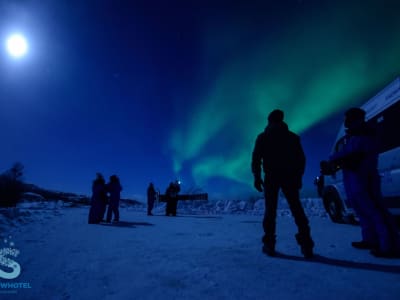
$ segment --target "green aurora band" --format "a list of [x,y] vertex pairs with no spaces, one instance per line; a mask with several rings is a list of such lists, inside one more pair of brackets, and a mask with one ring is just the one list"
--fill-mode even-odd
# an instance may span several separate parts
[[285,110],[285,120],[292,131],[300,134],[328,117],[353,105],[359,105],[400,74],[400,28],[395,11],[400,10],[385,6],[376,1],[361,10],[355,5],[344,10],[339,7],[333,9],[296,15],[293,20],[282,28],[276,29],[274,34],[260,32],[261,39],[254,43],[246,43],[246,37],[253,28],[249,26],[238,27],[236,23],[220,26],[218,31],[213,21],[208,24],[210,29],[205,32],[204,46],[204,74],[208,77],[207,68],[213,69],[206,63],[225,56],[223,64],[218,67],[212,81],[203,91],[197,105],[193,106],[171,134],[169,145],[173,155],[174,170],[178,175],[183,168],[189,167],[198,184],[203,184],[212,177],[220,177],[247,184],[253,184],[250,169],[251,154],[256,136],[265,128],[268,113],[276,107]]

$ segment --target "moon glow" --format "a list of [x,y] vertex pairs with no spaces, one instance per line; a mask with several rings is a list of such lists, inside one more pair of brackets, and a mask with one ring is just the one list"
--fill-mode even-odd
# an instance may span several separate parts
[[8,54],[11,56],[15,58],[20,58],[26,55],[28,51],[28,43],[26,39],[23,35],[19,34],[14,34],[10,36],[9,36],[6,42],[6,46]]

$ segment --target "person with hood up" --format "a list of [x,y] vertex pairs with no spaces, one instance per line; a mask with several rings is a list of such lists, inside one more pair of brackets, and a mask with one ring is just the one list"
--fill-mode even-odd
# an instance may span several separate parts
[[107,222],[111,222],[112,216],[114,213],[114,217],[113,222],[118,222],[120,217],[119,210],[120,194],[122,190],[122,187],[120,183],[119,179],[116,175],[112,175],[108,184],[107,185],[107,191],[109,194],[109,204],[107,214]]
[[[271,112],[268,117],[268,124],[264,131],[257,137],[252,155],[252,162],[251,166],[254,177],[254,186],[260,192],[264,191],[265,205],[265,212],[263,222],[264,235],[262,239],[263,245],[262,251],[270,256],[276,255],[275,249],[276,239],[276,219],[279,191],[281,190],[286,198],[298,229],[298,233],[294,236],[301,248],[301,252],[305,258],[309,258],[313,257],[313,251],[314,243],[311,237],[310,232],[309,222],[300,201],[299,191],[302,186],[302,178],[305,168],[305,164],[306,158],[300,140],[299,136],[289,130],[287,125],[284,121],[284,111],[277,109]],[[262,179],[261,170],[261,164],[264,172],[264,180]]]
[[153,215],[152,212],[154,205],[154,203],[156,199],[156,191],[153,183],[150,183],[147,190],[147,214],[148,216],[152,216]]
[[91,203],[88,220],[88,224],[97,224],[103,221],[105,209],[107,202],[107,194],[105,181],[103,176],[101,173],[97,173],[96,178],[93,182],[92,187],[92,192]]

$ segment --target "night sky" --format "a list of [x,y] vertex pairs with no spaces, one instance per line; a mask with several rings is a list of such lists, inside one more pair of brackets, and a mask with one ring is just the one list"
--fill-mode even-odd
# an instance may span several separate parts
[[[200,189],[207,192],[240,196],[253,190],[250,160],[255,138],[265,128],[268,113],[277,107],[285,111],[285,119],[292,131],[300,134],[307,157],[307,168],[303,185],[305,190],[313,188],[313,178],[319,173],[319,161],[326,158],[333,143],[345,109],[362,104],[400,74],[400,1],[370,1],[176,1],[103,1],[99,0],[81,1],[4,1],[0,0],[0,35],[2,43],[0,62],[0,171],[6,170],[17,160],[25,165],[25,181],[50,189],[89,194],[96,172],[102,172],[106,178],[113,174],[118,174],[124,187],[122,197],[142,196],[151,180],[163,192],[171,180],[181,179],[183,191]],[[7,35],[16,31],[23,33],[29,42],[28,55],[17,60],[8,55],[4,46]]]

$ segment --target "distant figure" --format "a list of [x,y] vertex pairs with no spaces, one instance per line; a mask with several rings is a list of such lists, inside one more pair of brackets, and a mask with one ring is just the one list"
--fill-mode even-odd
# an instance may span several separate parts
[[174,182],[171,182],[168,187],[166,191],[167,204],[166,207],[166,216],[176,216],[177,208],[178,194],[180,191],[180,185],[178,181]]
[[106,186],[104,178],[101,173],[97,173],[96,178],[93,182],[92,186],[92,190],[91,205],[89,213],[88,224],[97,224],[103,221],[105,209],[107,201]]
[[120,183],[119,179],[116,175],[112,175],[108,184],[107,185],[107,191],[110,195],[109,200],[109,204],[107,214],[107,222],[111,222],[112,216],[114,213],[114,217],[113,222],[118,222],[120,217],[119,210],[120,194],[122,190],[122,187]]
[[[299,136],[288,130],[287,124],[283,121],[284,117],[284,112],[280,110],[273,110],[268,117],[268,124],[264,131],[257,137],[252,155],[252,170],[254,177],[254,185],[257,190],[262,192],[264,188],[265,206],[265,212],[263,223],[264,235],[262,239],[263,245],[263,252],[270,256],[275,256],[276,232],[276,214],[279,190],[281,189],[286,198],[298,229],[296,236],[297,243],[301,246],[301,251],[305,258],[312,258],[314,243],[311,237],[309,223],[300,201],[299,191],[302,186],[302,178],[305,168],[305,157]],[[262,164],[265,177],[263,182],[261,172],[261,166]]]
[[148,216],[152,216],[152,210],[154,206],[154,203],[156,199],[156,192],[153,183],[150,183],[147,190],[147,214]]
[[351,108],[345,112],[344,125],[346,129],[345,143],[342,149],[335,153],[329,158],[329,164],[339,166],[343,169],[343,181],[348,200],[353,207],[360,220],[362,241],[352,242],[352,246],[359,249],[370,249],[372,255],[379,257],[400,257],[400,240],[394,220],[383,203],[380,184],[380,177],[377,170],[379,149],[379,144],[374,129],[365,122],[365,111],[359,108]]

